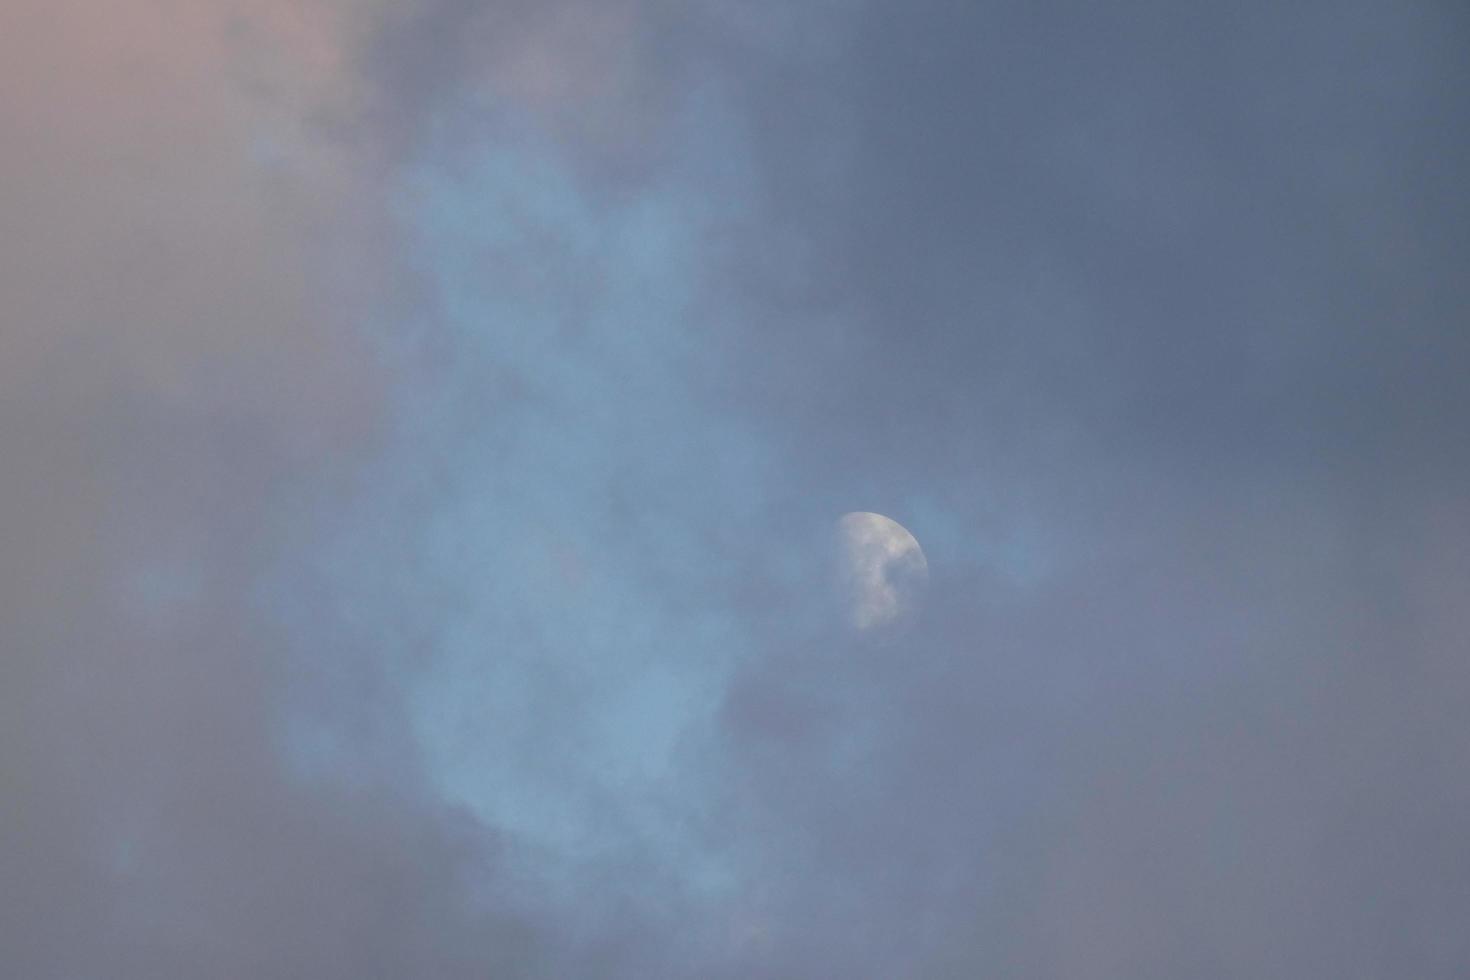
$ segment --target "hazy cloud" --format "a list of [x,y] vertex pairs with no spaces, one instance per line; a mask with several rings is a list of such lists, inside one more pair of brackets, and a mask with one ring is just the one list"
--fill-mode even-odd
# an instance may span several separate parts
[[[1184,9],[1166,5],[521,3],[177,5],[139,1],[114,10],[22,2],[0,32],[0,112],[17,139],[0,167],[5,240],[0,285],[0,864],[5,870],[0,962],[16,976],[277,976],[1459,977],[1470,962],[1467,748],[1466,384],[1466,18],[1447,3]],[[924,545],[931,578],[922,611],[902,631],[863,637],[844,627],[827,574],[832,521],[855,509],[895,517]]]

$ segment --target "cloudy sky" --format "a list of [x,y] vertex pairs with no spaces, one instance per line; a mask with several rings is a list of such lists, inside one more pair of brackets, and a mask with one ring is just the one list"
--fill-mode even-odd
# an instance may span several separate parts
[[[1055,3],[856,0],[4,0],[0,29],[0,972],[14,978],[1079,978],[1462,978],[1470,968],[1470,310],[1470,12],[1452,0]],[[854,630],[831,586],[834,522],[852,510],[885,513],[910,529],[928,554],[925,600],[892,629]]]

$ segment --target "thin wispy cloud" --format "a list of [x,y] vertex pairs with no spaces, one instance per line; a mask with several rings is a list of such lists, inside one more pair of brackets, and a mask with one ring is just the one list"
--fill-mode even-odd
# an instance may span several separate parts
[[[6,976],[861,977],[1460,977],[1466,970],[1467,668],[1466,329],[1467,20],[1451,3],[1206,7],[524,0],[91,6],[21,0],[0,30],[0,215],[0,869],[0,969]],[[913,533],[928,570],[881,626],[854,616],[834,530],[848,513],[880,513]],[[893,584],[869,568],[869,600]]]

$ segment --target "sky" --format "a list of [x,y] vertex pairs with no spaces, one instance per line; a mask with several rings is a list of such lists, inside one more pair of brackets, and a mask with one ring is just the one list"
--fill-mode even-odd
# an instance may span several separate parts
[[[16,978],[307,977],[578,978],[1461,978],[1470,966],[1470,201],[1470,11],[1448,0],[1241,3],[779,0],[7,0],[0,19],[0,797],[0,973]],[[928,559],[924,599],[894,629],[856,630],[833,592],[832,530],[847,512],[880,512],[912,531]]]

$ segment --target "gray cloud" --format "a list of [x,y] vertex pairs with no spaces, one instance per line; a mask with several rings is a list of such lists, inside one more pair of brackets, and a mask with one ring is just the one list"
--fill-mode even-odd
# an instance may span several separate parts
[[[235,20],[208,4],[167,43],[154,7],[131,26],[67,7],[11,36],[4,107],[29,137],[5,165],[7,327],[0,340],[0,859],[14,888],[0,918],[0,961],[13,976],[310,976],[1453,977],[1465,972],[1467,749],[1465,395],[1464,16],[1444,3],[1225,9],[996,5],[591,5],[568,1],[348,12],[329,3]],[[899,518],[927,548],[932,581],[922,617],[886,639],[855,638],[831,615],[821,561],[831,520],[859,508]]]

